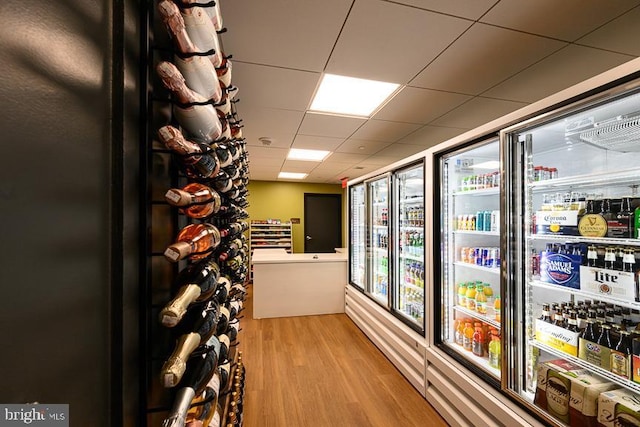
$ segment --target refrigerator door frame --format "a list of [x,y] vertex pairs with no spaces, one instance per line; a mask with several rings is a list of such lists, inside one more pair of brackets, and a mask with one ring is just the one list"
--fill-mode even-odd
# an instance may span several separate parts
[[[500,130],[500,146],[503,151],[501,160],[505,166],[506,172],[512,176],[518,169],[520,178],[515,185],[505,187],[509,198],[503,199],[505,214],[502,220],[505,227],[504,242],[509,255],[508,267],[504,273],[513,285],[514,289],[507,285],[505,291],[511,308],[504,312],[505,320],[519,327],[510,329],[509,346],[507,350],[508,359],[503,361],[510,364],[506,374],[503,378],[503,392],[543,420],[553,425],[562,425],[559,421],[524,398],[521,394],[524,390],[522,373],[526,371],[526,362],[523,354],[526,350],[521,345],[526,338],[524,328],[524,306],[518,311],[518,305],[525,293],[526,269],[530,267],[526,261],[526,252],[520,250],[518,256],[511,253],[518,244],[521,249],[526,247],[524,228],[525,224],[524,218],[519,218],[519,222],[508,224],[506,220],[508,209],[519,208],[520,213],[525,213],[524,204],[526,200],[524,176],[526,169],[525,151],[522,146],[532,141],[519,142],[516,135],[539,126],[613,102],[617,99],[625,97],[631,92],[640,93],[640,73],[636,72],[612,81],[606,82],[588,91],[558,103],[525,120]],[[522,289],[516,289],[518,283]],[[506,184],[504,179],[501,185]]]
[[[502,364],[500,379],[496,378],[475,364],[466,361],[442,339],[442,328],[445,323],[446,312],[443,308],[444,301],[443,288],[444,251],[445,231],[443,225],[444,213],[442,208],[445,204],[444,186],[433,186],[433,199],[431,220],[433,261],[432,268],[432,288],[433,300],[431,316],[433,318],[432,343],[438,350],[444,353],[457,363],[462,364],[481,380],[497,391],[501,391],[504,374],[504,363]],[[492,143],[498,144],[498,151],[500,146],[499,133],[495,131],[479,135],[458,145],[449,146],[434,153],[432,159],[433,164],[432,177],[432,182],[440,182],[444,171],[444,157],[463,153],[474,147]],[[501,299],[504,294],[504,261],[500,266],[499,282]],[[501,314],[502,318],[501,325],[501,336],[505,324],[503,315],[504,305],[502,303]],[[504,179],[503,165],[500,164],[500,176],[501,186]],[[501,211],[500,237],[503,235],[503,216]],[[504,338],[502,338],[501,356],[504,362]],[[502,186],[498,195],[502,199]],[[501,251],[505,250],[500,243]]]
[[373,286],[371,282],[371,277],[373,273],[373,269],[371,266],[371,261],[373,256],[371,252],[372,245],[365,245],[365,255],[366,265],[365,269],[366,275],[366,282],[364,292],[366,296],[386,310],[391,312],[391,303],[393,299],[391,281],[393,274],[393,263],[390,256],[392,251],[393,242],[392,229],[391,225],[393,220],[392,209],[392,172],[388,171],[362,181],[365,185],[365,206],[367,225],[366,230],[366,239],[367,243],[371,243],[370,238],[372,234],[373,226],[372,216],[373,214],[373,205],[369,203],[372,196],[370,193],[371,189],[370,183],[386,179],[387,189],[387,212],[388,216],[387,223],[388,242],[387,251],[387,300],[385,305],[380,299],[375,297],[371,290]]
[[[367,259],[368,229],[367,204],[367,184],[363,181],[348,187],[347,195],[348,217],[348,224],[349,228],[348,233],[349,244],[348,253],[348,267],[349,269],[348,284],[357,290],[364,293],[367,285],[368,272]],[[364,240],[362,243],[363,247],[364,265],[363,264],[364,272],[364,277],[362,287],[358,286],[352,279],[352,266],[353,262],[351,249],[353,245],[351,241],[353,207],[351,195],[352,189],[362,186],[364,197],[364,210],[363,214],[364,218]]]
[[423,205],[424,212],[423,219],[423,233],[424,237],[423,248],[424,284],[423,307],[424,312],[422,325],[412,321],[403,314],[395,307],[396,293],[396,287],[401,284],[395,280],[399,278],[396,275],[400,270],[395,261],[395,255],[391,258],[389,263],[393,265],[391,283],[393,288],[390,309],[394,316],[415,331],[424,337],[426,332],[427,306],[428,285],[426,282],[430,276],[427,263],[427,246],[426,241],[428,237],[426,232],[427,218],[426,211],[427,207],[426,200],[426,162],[424,158],[419,159],[396,168],[392,171],[393,177],[391,184],[393,197],[390,222],[391,226],[391,245],[392,253],[399,253],[398,241],[399,237],[399,226],[398,222],[400,219],[398,214],[399,208],[399,199],[395,200],[399,195],[399,191],[396,191],[397,181],[395,177],[397,173],[416,168],[418,166],[422,167],[423,180],[422,187],[424,200]]

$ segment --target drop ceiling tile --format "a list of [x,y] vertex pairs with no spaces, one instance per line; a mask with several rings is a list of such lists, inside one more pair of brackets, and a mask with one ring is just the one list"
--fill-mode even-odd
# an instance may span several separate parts
[[366,120],[366,119],[314,113],[306,113],[299,130],[299,134],[305,135],[320,136],[338,138],[346,138],[353,134]]
[[386,104],[374,117],[377,120],[382,120],[418,124],[427,124],[448,111],[453,109],[471,98],[471,96],[454,93],[411,87],[406,87]]
[[511,0],[500,0],[480,21],[529,33],[541,35],[567,41],[574,41],[632,8],[640,3],[638,0],[622,0],[612,1],[590,0],[539,0],[533,1]]
[[336,150],[336,152],[343,153],[362,154],[369,155],[374,154],[384,148],[390,145],[390,143],[384,142],[350,138],[343,142]]
[[523,107],[526,103],[493,99],[487,98],[477,97],[439,118],[432,123],[434,125],[463,128],[467,128],[471,129],[487,123],[492,120]]
[[277,180],[277,178],[279,171],[269,170],[251,170],[250,175],[250,181],[273,181]]
[[324,173],[334,175],[350,168],[354,165],[350,162],[345,162],[335,161],[333,162],[325,161],[312,170],[315,173]]
[[237,98],[241,100],[238,107],[246,104],[250,107],[266,107],[278,109],[305,111],[310,101],[320,77],[320,73],[316,73],[240,62],[236,60],[233,64],[233,84],[239,88]]
[[344,138],[333,138],[316,136],[306,135],[296,135],[292,148],[304,149],[308,149],[323,150],[333,151],[344,142]]
[[256,167],[273,168],[280,168],[283,164],[285,160],[281,158],[270,157],[266,157],[262,156],[257,159],[255,156],[250,159],[250,170]]
[[397,143],[385,148],[376,154],[376,158],[378,156],[385,158],[392,158],[396,161],[404,158],[424,150],[424,148],[418,145],[404,144]]
[[634,57],[586,47],[574,45],[569,46],[550,56],[484,93],[483,96],[520,101],[529,103],[539,100],[628,61]]
[[313,162],[290,160],[286,160],[282,166],[281,170],[287,172],[297,172],[308,173],[318,166],[318,162]]
[[397,142],[399,144],[404,144],[404,143],[422,146],[425,149],[439,144],[465,132],[470,129],[437,126],[427,125],[407,137],[402,139]]
[[475,24],[410,82],[411,86],[475,95],[479,94],[525,68],[567,45],[566,43],[546,38],[484,24]]
[[253,162],[260,158],[265,158],[278,159],[283,161],[286,159],[289,149],[285,149],[277,147],[248,146],[249,158],[253,167]]
[[476,20],[480,17],[495,4],[496,0],[476,0],[472,1],[464,0],[400,0],[396,2],[417,7],[423,9],[452,15],[469,19]]
[[636,56],[640,56],[640,43],[637,42],[640,40],[640,7],[637,7],[618,18],[597,29],[593,32],[579,39],[576,43],[580,44],[612,51]]
[[355,2],[328,63],[326,68],[327,72],[336,74],[404,84],[417,74],[428,62],[434,58],[471,25],[471,21],[418,9],[403,5],[386,2],[369,0],[360,0]]
[[420,127],[418,124],[403,123],[380,120],[370,119],[361,126],[352,136],[352,138],[377,141],[388,142],[390,143],[399,140]]
[[223,24],[230,30],[221,36],[226,53],[241,61],[274,65],[305,70],[322,71],[352,3],[350,0],[296,1],[277,0],[273,1],[222,1]]
[[328,158],[325,162],[330,161],[328,162],[335,163],[349,163],[354,164],[363,161],[370,156],[366,154],[342,153],[338,152],[333,152]]
[[289,148],[293,141],[298,128],[304,116],[304,112],[298,111],[259,107],[244,106],[242,102],[237,103],[238,115],[242,120],[243,128],[243,135],[248,144],[253,145],[263,145],[257,138],[264,137],[268,137],[272,140],[271,147],[282,147]]

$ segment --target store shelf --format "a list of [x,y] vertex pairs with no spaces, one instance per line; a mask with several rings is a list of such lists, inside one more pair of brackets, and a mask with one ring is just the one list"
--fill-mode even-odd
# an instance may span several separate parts
[[463,235],[467,235],[486,236],[494,236],[499,237],[500,235],[499,231],[485,231],[465,230],[457,230],[452,232],[454,233],[452,234]]
[[590,363],[584,360],[555,349],[539,342],[535,340],[531,340],[529,344],[546,352],[589,370],[596,374],[637,393],[640,393],[640,384],[639,384],[616,375],[611,372]]
[[495,195],[499,194],[499,187],[490,187],[492,188],[487,188],[483,189],[466,191],[456,191],[452,193],[452,196],[478,196]]
[[423,226],[407,225],[403,225],[402,222],[399,226],[400,231],[411,231],[424,232],[424,228]]
[[448,343],[447,347],[453,350],[461,355],[463,359],[467,360],[482,368],[482,369],[495,377],[499,379],[501,375],[501,370],[493,367],[489,364],[488,358],[484,357],[480,357],[454,343]]
[[486,267],[480,266],[474,264],[461,262],[458,261],[453,263],[456,266],[471,269],[482,271],[489,273],[498,275],[499,274],[501,269],[499,267],[495,268]]
[[568,235],[537,234],[536,234],[528,235],[528,239],[534,241],[553,241],[565,243],[591,243],[605,245],[630,246],[640,246],[640,239],[624,239],[616,238],[576,236]]
[[529,284],[536,288],[546,289],[563,292],[578,296],[582,296],[586,299],[595,299],[617,305],[628,307],[628,308],[640,310],[640,302],[630,301],[627,299],[619,299],[610,297],[597,293],[556,285],[551,284],[537,280],[533,280]]
[[403,287],[412,289],[424,293],[424,287],[418,286],[417,285],[405,282],[402,282],[401,285]]
[[461,306],[455,306],[452,308],[458,312],[463,313],[469,316],[479,320],[492,326],[499,330],[501,329],[501,323],[496,320],[488,317],[477,312]]
[[638,176],[640,176],[640,169],[635,168],[614,172],[607,172],[579,175],[563,178],[559,178],[548,180],[531,182],[527,185],[535,192],[544,191],[551,189],[563,189],[578,188],[582,189],[595,188],[605,186],[638,186]]
[[400,199],[399,202],[400,205],[409,204],[414,204],[418,203],[423,204],[424,202],[424,197],[411,197],[413,198],[408,198]]
[[401,252],[399,255],[399,258],[403,259],[407,259],[422,262],[424,262],[424,254],[417,255],[415,254],[409,254],[405,252]]

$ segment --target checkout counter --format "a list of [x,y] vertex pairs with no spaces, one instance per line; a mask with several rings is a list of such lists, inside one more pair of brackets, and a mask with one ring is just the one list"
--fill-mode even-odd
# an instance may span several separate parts
[[253,315],[255,319],[264,318],[299,316],[338,313],[344,313],[345,305],[345,287],[347,283],[347,253],[288,253],[283,249],[255,249],[252,254],[253,274]]

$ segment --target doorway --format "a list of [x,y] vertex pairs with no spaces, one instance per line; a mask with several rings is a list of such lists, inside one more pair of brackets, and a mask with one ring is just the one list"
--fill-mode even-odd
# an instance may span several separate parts
[[304,253],[334,253],[336,248],[342,247],[342,195],[338,194],[327,194],[305,193],[304,198]]

